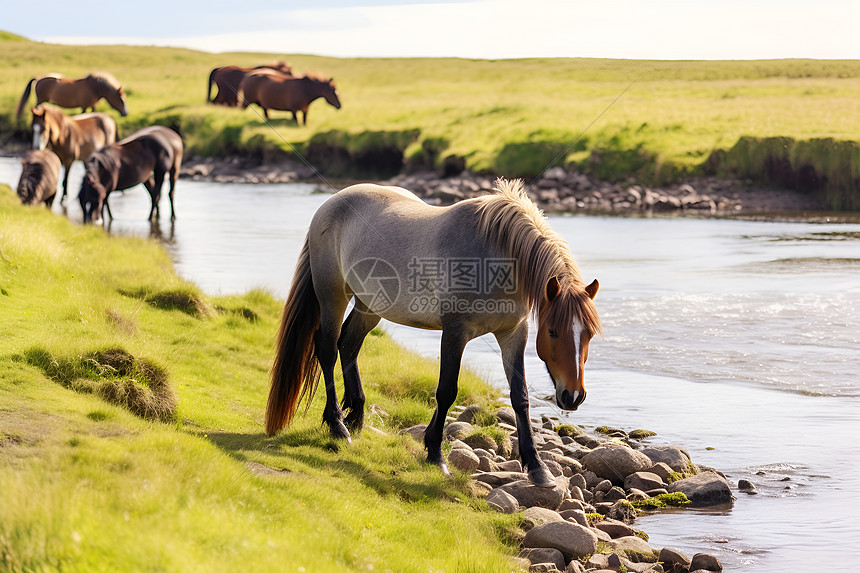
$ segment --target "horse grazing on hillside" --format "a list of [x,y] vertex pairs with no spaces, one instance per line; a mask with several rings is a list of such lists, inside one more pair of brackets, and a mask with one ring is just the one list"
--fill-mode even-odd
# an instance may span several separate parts
[[28,83],[25,89],[16,109],[16,119],[20,118],[21,113],[29,98],[32,86],[35,82],[36,104],[47,102],[66,108],[82,107],[82,112],[86,112],[88,108],[93,112],[99,99],[103,98],[123,117],[127,115],[125,95],[119,82],[111,75],[105,72],[96,72],[85,77],[73,80],[65,78],[59,74],[50,74],[37,78],[32,78]]
[[150,221],[159,216],[159,203],[164,177],[168,174],[170,183],[169,196],[171,211],[171,220],[175,220],[174,201],[175,184],[180,169],[184,151],[182,139],[175,131],[163,126],[152,126],[142,129],[117,143],[103,148],[92,155],[85,165],[85,174],[79,194],[79,199],[83,213],[84,223],[92,222],[100,225],[102,209],[107,208],[108,215],[112,218],[107,202],[108,196],[112,191],[128,189],[140,183],[144,185],[151,196],[152,206],[148,217]]
[[[262,70],[269,70],[278,72],[286,76],[292,76],[292,67],[282,61],[272,65],[263,65],[250,68],[243,68],[235,66],[228,66],[216,68],[210,72],[207,93],[207,103],[219,104],[229,106],[239,106],[239,101],[237,96],[241,82],[250,73]],[[211,97],[213,83],[217,86],[218,90],[214,98]]]
[[324,79],[307,76],[300,78],[296,78],[273,74],[265,71],[258,71],[247,75],[240,85],[239,98],[243,109],[252,104],[258,104],[263,110],[264,116],[269,120],[268,109],[292,111],[293,120],[298,123],[297,111],[301,111],[303,115],[302,123],[306,125],[309,104],[318,98],[323,97],[331,105],[337,109],[341,107],[335,84],[332,79]]
[[[537,321],[537,353],[546,365],[555,388],[555,402],[564,410],[575,410],[586,397],[583,375],[590,339],[602,329],[593,299],[599,286],[596,280],[586,286],[566,242],[552,230],[519,182],[497,181],[497,193],[468,200],[446,207],[431,207],[403,188],[361,184],[344,189],[325,202],[313,217],[297,266],[281,321],[266,412],[265,430],[271,436],[290,423],[302,399],[312,400],[322,370],[326,393],[323,418],[333,436],[346,439],[363,425],[365,399],[356,362],[363,339],[383,319],[413,327],[442,330],[439,381],[436,393],[437,407],[423,438],[429,460],[448,472],[441,448],[446,414],[456,398],[461,358],[468,340],[492,332],[499,343],[513,407],[516,413],[519,452],[533,484],[552,488],[554,478],[536,452],[529,417],[529,404],[524,372],[524,356],[531,314]],[[335,391],[334,366],[340,352],[344,384],[343,413]],[[354,296],[354,306],[345,322],[341,323],[349,302]]]
[[17,193],[23,204],[31,204],[44,203],[47,207],[51,207],[56,194],[61,164],[56,154],[47,150],[33,150],[28,152],[22,162],[22,171],[17,188]]
[[64,201],[67,194],[68,181],[71,164],[77,160],[86,161],[97,150],[116,141],[117,127],[113,118],[103,113],[87,113],[69,117],[58,108],[50,104],[42,103],[32,109],[33,149],[50,149],[58,156],[64,169],[62,194],[60,200]]

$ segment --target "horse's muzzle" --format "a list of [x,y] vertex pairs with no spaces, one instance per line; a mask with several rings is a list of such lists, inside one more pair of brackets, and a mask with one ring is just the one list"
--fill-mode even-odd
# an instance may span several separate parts
[[559,407],[565,410],[576,410],[579,406],[585,400],[586,394],[585,390],[580,391],[576,391],[572,393],[566,389],[561,393],[561,399],[557,400]]

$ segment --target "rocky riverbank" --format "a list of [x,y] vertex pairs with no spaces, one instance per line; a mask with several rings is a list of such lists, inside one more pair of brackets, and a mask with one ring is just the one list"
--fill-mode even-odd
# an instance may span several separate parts
[[[492,431],[486,431],[488,413],[472,406],[456,408],[449,417],[444,434],[451,448],[447,455],[449,467],[470,474],[471,490],[496,511],[522,514],[520,565],[532,572],[601,573],[627,571],[641,573],[722,571],[722,565],[714,555],[700,553],[689,557],[669,547],[658,548],[648,544],[648,534],[633,527],[637,515],[667,506],[728,507],[734,500],[731,487],[724,475],[714,469],[695,465],[684,448],[672,445],[649,445],[648,440],[655,433],[642,430],[627,432],[616,428],[600,427],[592,429],[566,424],[545,416],[533,422],[536,447],[557,481],[554,488],[540,488],[532,485],[522,467],[518,455],[514,411],[506,406],[497,410]],[[403,430],[421,441],[426,424]]]
[[[630,183],[612,183],[598,180],[584,174],[556,167],[549,170],[536,180],[527,182],[530,195],[540,208],[549,213],[577,213],[639,215],[750,216],[766,214],[785,214],[791,216],[811,216],[824,211],[826,207],[812,196],[793,191],[755,186],[749,181],[711,177],[693,178],[681,183],[659,187],[652,187]],[[263,183],[322,182],[319,174],[310,166],[295,162],[270,163],[259,165],[238,157],[222,159],[191,157],[183,164],[181,177],[235,183]],[[397,175],[379,183],[404,187],[414,192],[430,204],[445,205],[490,192],[496,177],[463,171],[456,175],[446,177],[432,171]],[[332,184],[336,189],[344,185]]]

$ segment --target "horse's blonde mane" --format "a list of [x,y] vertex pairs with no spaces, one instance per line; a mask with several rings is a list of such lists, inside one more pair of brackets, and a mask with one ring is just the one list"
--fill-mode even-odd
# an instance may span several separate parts
[[[554,324],[570,324],[576,317],[592,334],[601,332],[601,325],[596,308],[585,289],[585,284],[567,243],[560,235],[551,229],[543,214],[528,196],[521,180],[507,180],[500,178],[496,181],[496,193],[482,197],[478,212],[477,233],[517,261],[517,278],[527,299],[527,303],[536,315],[541,315],[547,304],[550,313],[546,318]],[[553,277],[559,281],[561,301],[570,298],[571,304],[548,304],[546,293],[547,284]]]
[[121,89],[121,85],[116,78],[107,72],[102,71],[98,71],[90,74],[89,76],[94,80],[107,86],[116,91],[118,91]]

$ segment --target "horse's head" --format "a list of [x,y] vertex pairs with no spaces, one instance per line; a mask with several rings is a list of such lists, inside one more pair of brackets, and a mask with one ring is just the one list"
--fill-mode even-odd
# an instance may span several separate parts
[[323,96],[328,103],[337,109],[341,109],[341,105],[333,79],[328,79],[324,84],[323,92]]
[[105,100],[116,110],[117,110],[123,118],[128,115],[127,107],[125,97],[125,93],[121,87],[113,91],[108,91],[105,96]]
[[538,313],[538,330],[536,340],[537,354],[545,363],[554,384],[557,405],[564,410],[576,410],[586,397],[583,375],[590,340],[599,329],[599,320],[592,302],[600,284],[595,280],[581,292],[576,292],[569,286],[563,286],[557,277],[552,277],[546,285],[545,298]]
[[83,223],[102,224],[102,210],[109,191],[113,176],[106,163],[106,157],[103,153],[97,152],[85,164],[85,171],[78,197],[83,214]]
[[32,148],[44,150],[51,140],[52,135],[52,131],[55,127],[53,122],[49,120],[48,113],[48,109],[43,104],[39,104],[31,110],[32,114],[32,123],[33,135]]

